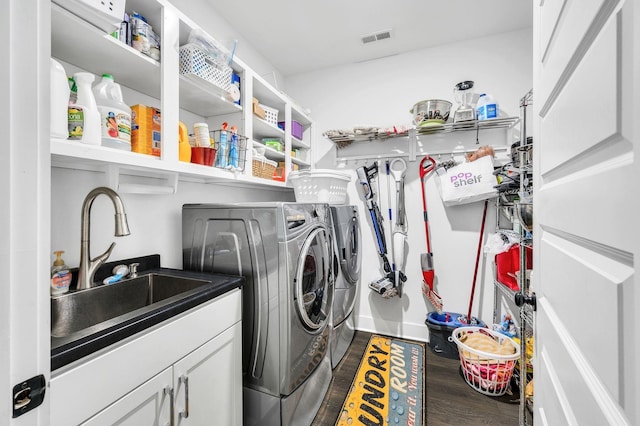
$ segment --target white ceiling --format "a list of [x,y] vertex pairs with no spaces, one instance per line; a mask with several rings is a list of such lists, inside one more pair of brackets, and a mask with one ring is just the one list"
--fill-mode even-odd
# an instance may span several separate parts
[[[285,76],[350,63],[364,61],[449,43],[532,27],[532,2],[528,0],[440,0],[325,0],[319,1],[297,0],[210,0],[214,8],[227,20],[240,36],[266,57]],[[382,30],[392,30],[392,38],[367,44],[361,43],[361,37]]]

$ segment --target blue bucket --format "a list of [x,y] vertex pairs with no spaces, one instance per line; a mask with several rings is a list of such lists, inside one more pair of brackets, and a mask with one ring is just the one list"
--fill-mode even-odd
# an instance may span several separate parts
[[[448,358],[455,359],[459,359],[457,345],[448,339],[455,328],[473,325],[480,327],[486,327],[486,324],[474,317],[471,318],[477,323],[473,324],[469,324],[464,320],[466,316],[459,313],[447,312],[439,313],[435,311],[428,314],[425,323],[429,329],[429,346],[435,354]],[[461,318],[465,322],[460,322]]]

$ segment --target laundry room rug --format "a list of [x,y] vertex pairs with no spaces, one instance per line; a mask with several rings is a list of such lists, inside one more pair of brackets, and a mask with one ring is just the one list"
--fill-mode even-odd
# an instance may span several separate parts
[[426,423],[425,391],[425,343],[400,339],[373,334],[370,338],[349,391],[344,401],[336,426],[371,425],[391,424],[396,425],[422,425]]

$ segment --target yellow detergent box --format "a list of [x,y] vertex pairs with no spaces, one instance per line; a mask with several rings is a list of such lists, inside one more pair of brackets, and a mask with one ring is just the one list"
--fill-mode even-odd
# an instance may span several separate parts
[[160,156],[161,152],[161,113],[159,109],[152,107],[138,104],[131,107],[132,113],[132,121],[131,141],[132,151],[149,155]]

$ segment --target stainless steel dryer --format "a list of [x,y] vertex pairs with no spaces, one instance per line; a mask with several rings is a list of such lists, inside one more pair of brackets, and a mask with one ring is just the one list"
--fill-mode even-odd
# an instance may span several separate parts
[[361,262],[361,232],[357,207],[350,205],[346,206],[331,206],[334,255],[333,270],[335,279],[332,315],[332,330],[330,342],[332,367],[336,367],[345,354],[355,334],[355,322],[352,314],[357,294],[357,286],[360,278]]
[[267,203],[225,205],[197,204],[183,206],[183,265],[185,269],[227,273],[245,276],[246,282],[243,291],[243,392],[244,425],[298,425],[311,424],[333,377],[328,353],[330,329],[329,320],[333,296],[333,283],[331,279],[330,210],[327,204]]

